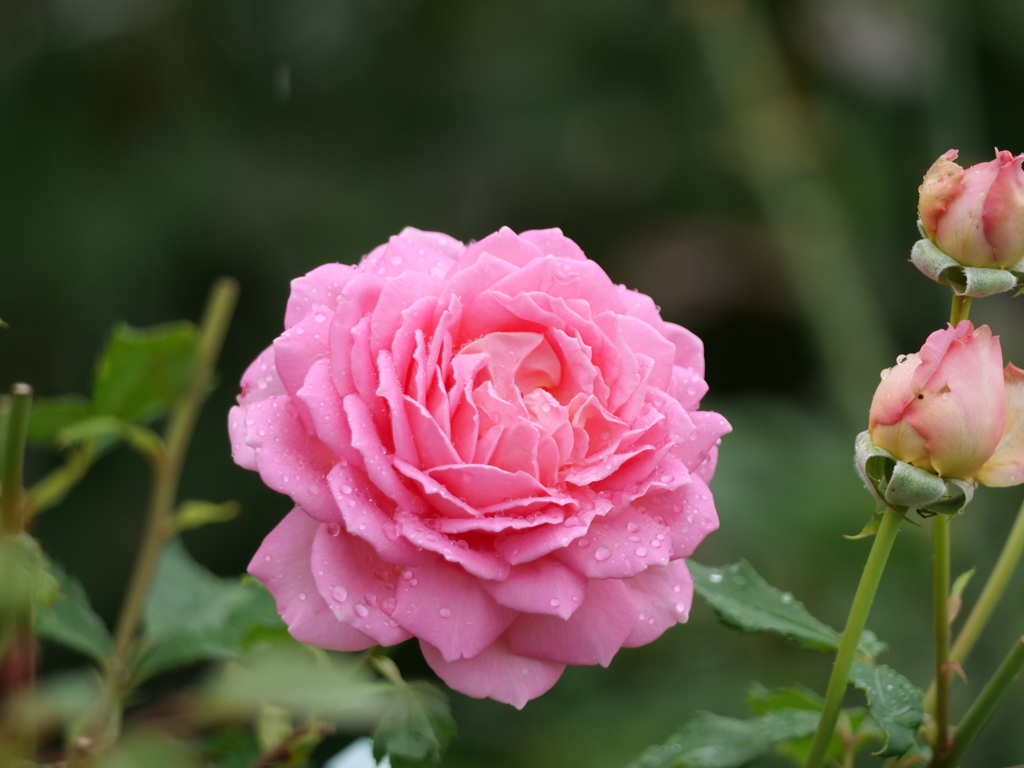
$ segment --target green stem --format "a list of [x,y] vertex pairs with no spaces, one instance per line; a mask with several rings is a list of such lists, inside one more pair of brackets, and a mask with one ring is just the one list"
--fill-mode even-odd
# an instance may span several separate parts
[[92,720],[83,737],[77,740],[77,745],[82,752],[106,748],[107,744],[101,743],[114,720],[128,659],[164,544],[174,531],[172,516],[182,467],[199,411],[209,388],[215,363],[227,331],[237,298],[238,288],[237,281],[222,277],[215,285],[210,295],[201,325],[196,366],[186,393],[170,416],[165,439],[166,450],[152,456],[155,476],[150,496],[147,526],[115,632],[113,651],[105,669],[100,698]]
[[968,318],[969,313],[972,301],[972,297],[966,296],[962,296],[953,295],[950,319],[950,324],[955,328],[960,321]]
[[936,754],[940,759],[949,748],[950,736],[950,645],[951,637],[948,607],[950,588],[950,519],[942,514],[935,516],[933,524],[933,586],[936,686],[936,742],[933,746]]
[[891,509],[886,509],[883,519],[874,541],[858,586],[842,637],[826,694],[822,714],[804,768],[820,768],[833,734],[840,712],[854,658],[883,572],[901,523],[902,517]]
[[1010,652],[967,713],[957,729],[953,743],[946,760],[936,764],[944,768],[955,768],[963,758],[975,739],[986,724],[1011,684],[1024,667],[1024,636],[1014,643]]
[[[1024,503],[1022,503],[1016,519],[995,566],[976,603],[964,623],[953,645],[949,659],[953,663],[963,663],[971,653],[978,639],[988,622],[996,606],[1004,594],[1009,583],[1024,552]],[[936,687],[934,681],[925,699],[926,712],[934,712]]]
[[10,534],[20,533],[24,526],[24,501],[23,472],[26,438],[33,391],[30,385],[16,382],[12,387],[8,414],[2,465],[0,469],[0,501],[4,530]]

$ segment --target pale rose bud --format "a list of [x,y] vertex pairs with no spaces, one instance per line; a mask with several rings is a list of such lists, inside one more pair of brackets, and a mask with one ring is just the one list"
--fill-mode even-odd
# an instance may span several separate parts
[[1000,342],[985,325],[975,329],[970,321],[963,320],[955,328],[949,327],[931,334],[919,353],[906,356],[895,367],[884,373],[870,408],[869,429],[872,442],[898,459],[946,478],[971,478],[992,456],[1003,434],[1007,410]]
[[958,150],[949,150],[935,161],[925,176],[919,191],[919,217],[926,236],[943,252],[964,266],[1006,269],[1013,267],[1024,258],[1024,154],[1014,157],[1010,152],[997,150],[995,160],[977,164],[965,170],[953,161],[958,157]]

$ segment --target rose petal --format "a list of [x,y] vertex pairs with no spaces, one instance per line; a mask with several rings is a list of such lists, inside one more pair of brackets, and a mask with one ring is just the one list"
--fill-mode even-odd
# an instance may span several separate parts
[[630,589],[632,598],[640,610],[633,632],[623,643],[623,647],[638,647],[654,641],[667,629],[674,625],[688,620],[693,594],[693,580],[683,560],[678,558],[664,567],[654,567],[623,582]]
[[297,640],[331,650],[357,651],[372,647],[377,642],[337,619],[329,609],[317,590],[310,567],[313,541],[320,524],[302,512],[300,508],[294,508],[266,537],[247,568],[248,572],[263,583],[274,597],[278,609],[292,636]]
[[978,482],[991,487],[1010,487],[1024,482],[1024,371],[1009,363],[1004,370],[1004,378],[1006,398],[1006,415],[1003,433],[994,453],[974,476]]
[[291,291],[287,304],[285,316],[285,328],[289,329],[310,315],[316,306],[324,306],[329,311],[333,311],[345,287],[358,273],[358,268],[348,265],[332,263],[320,266],[303,276],[291,281]]
[[718,518],[712,494],[704,481],[696,475],[691,475],[689,483],[674,491],[649,493],[634,503],[645,506],[647,514],[664,520],[670,531],[671,555],[673,559],[691,556],[699,544],[710,533],[718,528]]
[[257,470],[255,451],[246,443],[245,406],[233,406],[230,410],[228,416],[228,428],[233,460],[240,466],[253,471]]
[[607,667],[618,650],[635,629],[639,609],[630,591],[619,579],[591,579],[588,584],[586,597],[579,609],[567,620],[552,616],[521,614],[506,631],[506,638],[513,653],[561,663],[586,665],[597,664]]
[[318,592],[339,621],[343,621],[382,645],[393,645],[411,637],[391,617],[396,605],[396,588],[402,568],[383,561],[365,541],[322,524],[313,539],[311,565]]
[[466,695],[476,698],[490,698],[522,709],[528,701],[541,695],[553,687],[563,672],[565,665],[514,654],[509,650],[504,638],[500,637],[474,658],[447,661],[438,649],[421,639],[420,646],[425,659],[430,666],[449,687]]
[[587,579],[576,571],[550,558],[544,558],[533,562],[517,566],[511,570],[508,577],[502,581],[482,581],[482,585],[497,602],[509,608],[526,613],[554,615],[567,620],[583,601],[586,593]]
[[593,520],[585,536],[572,545],[555,552],[556,557],[582,574],[597,579],[627,578],[641,572],[650,566],[667,565],[672,554],[668,539],[669,528],[635,506],[631,506],[612,516],[606,516]]
[[287,396],[277,396],[247,406],[245,414],[246,442],[254,451],[257,468],[263,481],[272,489],[289,496],[311,516],[319,520],[329,521],[337,519],[338,513],[325,478],[338,458],[323,444],[307,433],[294,412],[291,399]]
[[404,628],[417,637],[436,647],[447,661],[477,656],[505,630],[515,617],[515,612],[499,605],[480,587],[480,581],[457,566],[443,563],[411,567],[402,572],[397,591],[397,605],[393,618]]
[[453,495],[465,499],[467,503],[478,509],[487,506],[515,499],[548,496],[548,490],[535,479],[524,472],[511,473],[496,467],[475,464],[471,465],[455,465],[434,467],[427,472],[430,477],[444,484]]
[[239,405],[244,405],[266,399],[271,396],[286,394],[284,386],[277,374],[274,351],[274,346],[270,345],[248,366],[241,379],[241,392],[238,398]]

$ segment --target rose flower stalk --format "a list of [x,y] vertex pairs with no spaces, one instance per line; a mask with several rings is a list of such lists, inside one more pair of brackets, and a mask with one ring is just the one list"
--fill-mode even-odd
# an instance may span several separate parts
[[649,297],[618,286],[558,229],[516,234],[506,228],[468,247],[446,235],[406,229],[353,266],[328,264],[293,282],[282,335],[245,371],[239,403],[228,416],[235,459],[297,505],[267,537],[248,568],[272,593],[293,637],[324,648],[351,651],[418,638],[426,660],[444,681],[458,691],[522,706],[554,685],[567,664],[608,664],[619,648],[646,644],[689,615],[693,584],[683,560],[718,523],[708,483],[715,469],[719,439],[731,428],[720,415],[698,410],[705,391],[702,342],[691,333],[662,319]]

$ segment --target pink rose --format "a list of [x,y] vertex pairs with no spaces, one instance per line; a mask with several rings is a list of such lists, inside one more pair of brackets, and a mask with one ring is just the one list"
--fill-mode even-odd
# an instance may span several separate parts
[[1024,482],[1024,372],[1010,364],[1004,370],[999,340],[986,325],[975,329],[970,321],[964,320],[954,327],[932,332],[919,353],[904,356],[894,368],[884,371],[870,408],[869,431],[873,442],[900,460],[947,478],[973,479],[990,486],[1009,486]]
[[964,266],[1010,269],[1024,258],[1024,154],[1013,157],[1010,152],[996,150],[996,159],[970,167],[966,171],[953,161],[958,157],[958,150],[949,150],[930,167],[919,190],[919,216],[926,235],[939,249]]
[[297,505],[267,537],[248,568],[272,593],[293,637],[328,649],[355,650],[418,638],[427,663],[453,688],[474,697],[490,697],[519,707],[552,687],[567,664],[609,664],[618,649],[646,644],[689,615],[693,583],[683,560],[718,523],[710,490],[720,437],[731,429],[721,415],[697,410],[705,389],[702,343],[691,332],[662,320],[650,298],[614,284],[561,230],[500,231],[468,247],[448,236],[408,228],[355,265],[327,264],[292,282],[283,333],[244,373],[239,403],[228,416],[234,459]]

